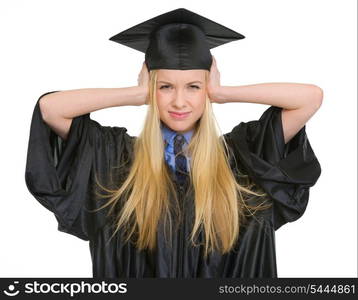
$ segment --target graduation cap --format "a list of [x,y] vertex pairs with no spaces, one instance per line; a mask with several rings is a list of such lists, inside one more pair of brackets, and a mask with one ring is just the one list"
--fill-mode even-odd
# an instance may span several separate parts
[[214,48],[229,42],[245,38],[243,35],[213,21],[184,8],[179,8],[160,15],[150,19],[112,36],[109,40],[119,43],[145,53],[145,61],[148,71],[155,69],[178,69],[182,70],[195,69],[205,69],[210,70],[212,59],[210,49]]

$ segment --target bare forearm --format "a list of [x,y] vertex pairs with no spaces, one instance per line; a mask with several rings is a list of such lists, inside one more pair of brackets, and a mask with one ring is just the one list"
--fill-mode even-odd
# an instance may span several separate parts
[[322,99],[322,90],[317,86],[312,84],[292,83],[261,83],[263,84],[258,84],[238,86],[221,86],[216,95],[219,103],[240,102],[257,103],[281,107],[287,109],[297,109],[307,105],[312,105]]
[[102,109],[111,107],[131,105],[136,106],[144,104],[145,99],[145,95],[143,90],[137,86],[132,87],[114,88],[89,88],[70,90],[66,90],[53,93],[46,95],[40,99],[41,110],[44,115],[44,118],[60,118],[71,119],[78,116]]

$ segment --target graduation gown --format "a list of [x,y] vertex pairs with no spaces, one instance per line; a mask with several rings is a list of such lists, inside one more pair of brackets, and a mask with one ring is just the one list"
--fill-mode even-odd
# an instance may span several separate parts
[[255,213],[256,218],[249,218],[247,225],[242,226],[238,241],[233,250],[224,255],[215,252],[203,259],[203,246],[197,247],[191,246],[189,238],[194,210],[193,192],[186,194],[189,184],[179,185],[172,173],[172,179],[178,191],[179,200],[185,213],[184,218],[179,230],[174,232],[170,247],[165,242],[162,229],[158,228],[157,247],[154,252],[136,250],[134,243],[124,243],[122,235],[117,233],[110,243],[106,243],[112,232],[106,221],[106,208],[94,213],[87,211],[106,203],[97,200],[93,187],[95,182],[94,173],[98,174],[102,184],[123,180],[123,174],[116,173],[114,167],[126,162],[130,165],[135,137],[130,136],[125,127],[102,126],[87,114],[73,118],[66,142],[57,136],[43,120],[39,107],[39,99],[48,93],[39,96],[33,112],[28,147],[25,177],[27,186],[32,195],[45,207],[53,213],[58,223],[58,230],[75,236],[89,243],[93,269],[93,277],[122,278],[160,277],[165,278],[248,278],[277,277],[275,245],[275,231],[287,222],[292,222],[300,218],[305,211],[309,197],[309,188],[314,185],[321,173],[320,165],[312,149],[305,131],[305,125],[285,146],[283,135],[281,116],[282,108],[271,106],[265,110],[260,119],[248,122],[242,122],[223,136],[234,154],[236,163],[230,160],[235,176],[240,172],[247,175],[268,194],[272,204],[271,208]]

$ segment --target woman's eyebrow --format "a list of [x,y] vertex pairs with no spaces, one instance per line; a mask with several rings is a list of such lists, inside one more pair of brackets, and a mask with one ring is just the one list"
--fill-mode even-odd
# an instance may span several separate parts
[[[197,83],[203,84],[202,83],[201,81],[191,81],[193,82],[189,82],[188,84]],[[165,83],[172,84],[170,82],[164,81],[158,81],[158,83]]]

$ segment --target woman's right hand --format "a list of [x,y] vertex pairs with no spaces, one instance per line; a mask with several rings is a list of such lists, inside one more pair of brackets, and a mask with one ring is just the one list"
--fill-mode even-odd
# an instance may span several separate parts
[[143,92],[143,104],[149,105],[149,73],[147,68],[145,62],[143,62],[142,68],[138,76],[138,85]]

